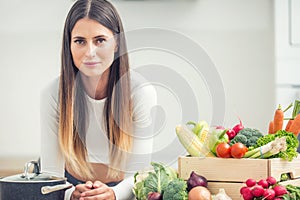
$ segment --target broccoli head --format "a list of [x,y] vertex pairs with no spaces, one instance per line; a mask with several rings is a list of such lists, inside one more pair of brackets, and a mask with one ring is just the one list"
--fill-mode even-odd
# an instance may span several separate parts
[[259,130],[250,128],[245,128],[241,130],[240,130],[238,134],[230,141],[230,145],[232,145],[239,142],[243,143],[244,145],[248,147],[253,146],[255,145],[258,138],[263,137],[263,135]]
[[163,193],[163,199],[166,200],[188,200],[187,187],[187,185],[185,181],[181,179],[177,178],[169,182]]
[[234,140],[232,139],[230,143],[231,145],[238,142],[245,144],[246,144],[248,139],[247,138],[246,136],[241,134],[237,134],[234,138],[236,138]]

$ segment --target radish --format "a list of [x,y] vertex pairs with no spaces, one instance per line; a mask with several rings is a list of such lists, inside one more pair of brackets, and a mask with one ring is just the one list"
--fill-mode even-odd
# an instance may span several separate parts
[[262,186],[258,185],[256,187],[255,185],[252,189],[251,193],[252,193],[254,197],[261,197],[262,196],[264,192],[264,188]]
[[273,189],[269,188],[265,190],[264,189],[263,197],[267,200],[273,200],[275,196],[275,191]]
[[282,195],[287,194],[287,190],[284,186],[278,185],[277,185],[272,189],[275,191],[275,195],[277,196],[281,196]]
[[226,132],[226,133],[228,136],[229,140],[233,139],[236,135],[236,132],[232,129],[228,129]]
[[247,190],[251,190],[250,187],[245,186],[240,189],[240,194],[246,193],[244,192]]
[[246,184],[248,187],[252,187],[252,186],[256,185],[256,180],[250,178],[246,180]]
[[270,186],[271,184],[271,186],[276,184],[277,182],[275,178],[271,176],[266,179],[269,184]]
[[218,129],[225,130],[225,128],[223,126],[219,125],[214,128]]
[[236,125],[232,128],[235,132],[237,135],[239,131],[243,129],[244,129],[244,127],[240,118],[239,119],[240,123]]
[[242,195],[244,200],[253,200],[254,197],[252,193],[250,188],[249,187],[243,190],[243,194]]
[[269,184],[267,180],[261,179],[257,184],[262,186],[264,188],[268,188],[269,186]]

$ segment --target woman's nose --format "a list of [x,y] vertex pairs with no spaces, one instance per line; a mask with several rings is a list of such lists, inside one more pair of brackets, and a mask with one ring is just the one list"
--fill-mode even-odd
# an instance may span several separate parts
[[97,47],[93,42],[89,42],[91,43],[88,43],[86,52],[86,56],[90,57],[94,57],[96,54]]

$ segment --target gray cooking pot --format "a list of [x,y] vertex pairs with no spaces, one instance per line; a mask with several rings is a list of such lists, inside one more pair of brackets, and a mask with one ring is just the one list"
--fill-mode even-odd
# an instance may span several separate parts
[[[21,174],[0,178],[0,200],[64,200],[65,190],[72,187],[72,184],[66,183],[66,178],[62,177],[57,177],[50,174],[45,173],[41,173],[37,161],[31,161],[26,163],[23,174]],[[28,172],[31,165],[34,165],[36,170],[35,173],[30,173]]]

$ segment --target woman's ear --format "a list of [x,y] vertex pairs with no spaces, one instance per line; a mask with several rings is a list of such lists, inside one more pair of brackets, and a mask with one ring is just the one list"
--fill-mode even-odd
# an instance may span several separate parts
[[118,50],[118,44],[116,44],[114,50],[115,54]]
[[115,46],[114,51],[115,53],[118,52],[119,48],[119,35],[115,35]]

